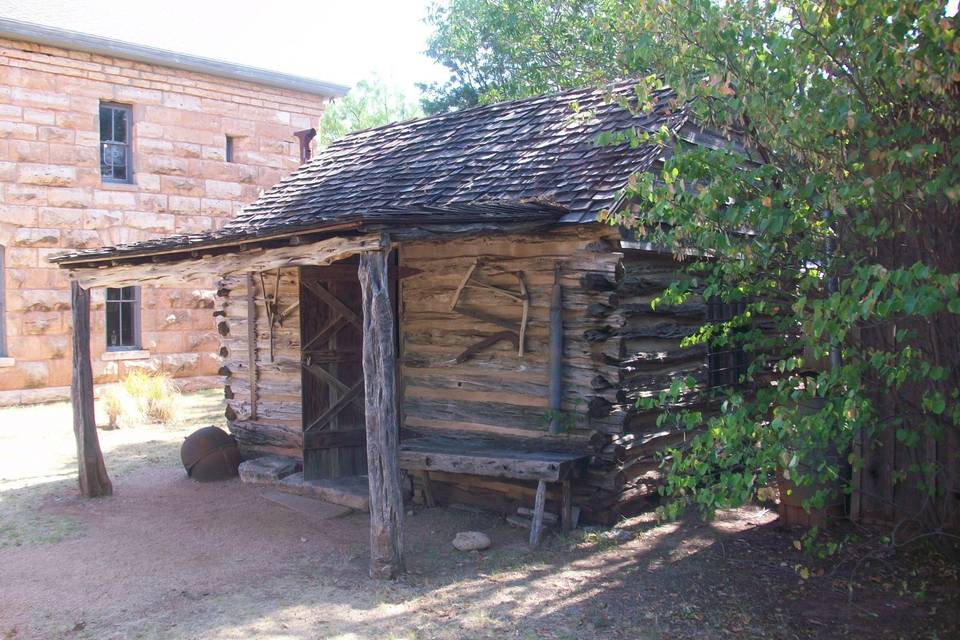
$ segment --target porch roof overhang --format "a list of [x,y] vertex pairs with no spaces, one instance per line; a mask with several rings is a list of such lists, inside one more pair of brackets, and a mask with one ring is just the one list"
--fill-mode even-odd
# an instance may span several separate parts
[[311,224],[283,225],[170,236],[125,245],[85,250],[50,258],[50,262],[69,271],[69,276],[83,287],[112,287],[149,284],[162,285],[202,282],[231,273],[261,271],[294,266],[323,266],[359,253],[383,249],[391,238],[438,238],[499,231],[534,229],[554,224],[567,212],[565,208],[540,201],[518,202],[492,201],[427,210],[366,212],[354,215],[340,215]]

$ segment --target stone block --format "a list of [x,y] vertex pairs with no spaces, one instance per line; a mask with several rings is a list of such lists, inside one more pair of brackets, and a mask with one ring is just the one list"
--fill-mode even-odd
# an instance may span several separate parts
[[[179,214],[188,213],[196,213],[200,211],[200,197],[195,197],[170,195],[168,198],[168,203],[167,207],[170,212]],[[178,215],[177,226],[182,227],[184,218]]]
[[21,303],[20,309],[30,312],[35,311],[45,312],[52,311],[70,311],[70,292],[59,290],[24,290],[19,292],[18,291]]
[[[93,196],[92,191],[86,189],[57,187],[47,189],[47,202],[51,207],[74,208],[80,208],[89,207],[93,201]],[[76,228],[81,223],[79,218],[74,219],[73,216],[78,214],[78,212],[68,212],[67,219],[57,222],[55,226],[62,226],[67,225]],[[43,224],[43,210],[41,210],[41,224]]]
[[23,247],[57,247],[60,245],[61,233],[59,229],[30,228],[19,228],[16,233],[13,240],[13,245]]
[[99,148],[90,146],[80,146],[72,144],[49,143],[49,154],[50,162],[56,164],[85,166],[86,167],[94,167],[99,173]]
[[21,322],[21,333],[24,335],[43,335],[51,333],[60,333],[62,329],[62,324],[61,319],[63,315],[59,312],[32,312],[23,314]]
[[[7,182],[14,182],[16,178],[16,170],[17,166],[16,163],[3,161],[4,162],[0,162],[0,181]],[[1,144],[7,144],[4,140]]]
[[7,266],[17,268],[27,268],[40,266],[38,260],[38,253],[36,249],[30,248],[12,247],[14,248],[7,248],[5,252],[5,261]]
[[0,122],[0,138],[4,138],[20,140],[37,140],[37,126],[32,124],[7,121],[4,120]]
[[159,192],[161,187],[160,176],[158,175],[140,172],[135,174],[134,178],[137,185],[144,191],[155,192]]
[[39,163],[49,163],[49,144],[45,142],[17,140],[11,141],[9,145],[8,158],[16,162]]
[[175,228],[175,216],[171,214],[163,214],[129,211],[124,213],[123,218],[123,223],[130,228],[149,232],[165,234],[174,232]]
[[47,187],[29,185],[7,184],[4,190],[5,203],[40,206],[47,204]]
[[32,90],[20,87],[14,87],[12,91],[11,96],[16,103],[23,107],[29,106],[34,107],[60,109],[67,109],[70,104],[70,99],[69,95],[53,91],[44,91]]
[[[198,97],[181,93],[167,92],[162,93],[161,104],[166,108],[178,110],[202,111],[202,106],[201,99]],[[182,117],[189,114],[183,113],[179,115]]]
[[169,195],[194,196],[203,196],[205,192],[204,186],[201,180],[185,177],[161,176],[161,191]]
[[137,198],[136,193],[133,189],[127,190],[127,188],[116,187],[109,190],[98,190],[94,192],[94,205],[100,207],[123,208],[132,208],[136,207]]
[[67,248],[78,249],[92,248],[101,246],[100,237],[98,232],[94,230],[78,229],[71,229],[63,232],[63,246]]
[[301,466],[299,461],[292,458],[271,455],[252,459],[242,462],[239,467],[239,475],[242,482],[268,484],[276,483],[297,472]]
[[76,140],[76,135],[73,130],[54,126],[40,126],[38,129],[38,140],[54,143],[71,144]]
[[140,192],[137,197],[138,203],[138,208],[143,211],[149,211],[159,213],[164,213],[167,209],[167,196],[162,194],[150,193],[144,193]]
[[161,104],[163,97],[160,91],[149,89],[129,86],[118,85],[114,87],[114,99],[118,101],[135,103],[139,105],[156,104]]
[[177,157],[161,155],[147,155],[141,159],[140,167],[142,171],[165,175],[170,175],[183,176],[188,174],[189,166],[186,159]]
[[297,494],[315,497],[331,503],[349,507],[361,511],[369,511],[369,496],[368,481],[366,476],[350,476],[333,480],[304,480],[302,471],[287,476],[277,486],[282,490]]
[[97,131],[98,127],[97,116],[97,110],[90,112],[60,111],[56,113],[56,125],[60,127],[74,131]]
[[203,198],[201,201],[201,210],[206,214],[213,216],[218,216],[227,217],[232,215],[233,209],[233,201],[224,199]]
[[70,186],[76,181],[77,173],[75,167],[53,165],[20,164],[18,171],[18,181],[23,184],[32,184],[50,186]]
[[176,156],[193,159],[199,159],[202,155],[202,145],[197,143],[181,141],[172,142],[172,153]]
[[120,225],[122,221],[123,215],[121,211],[113,211],[101,209],[88,209],[84,212],[83,225],[84,229],[93,229],[97,230],[106,229]]
[[0,104],[0,118],[14,121],[22,119],[26,122],[37,123],[34,117],[27,117],[25,111],[20,106],[9,104]]

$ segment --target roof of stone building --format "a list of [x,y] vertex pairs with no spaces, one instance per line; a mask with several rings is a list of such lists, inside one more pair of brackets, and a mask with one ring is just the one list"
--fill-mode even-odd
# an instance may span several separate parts
[[245,65],[167,50],[35,23],[0,17],[0,37],[106,56],[189,71],[327,97],[339,97],[348,93],[349,87],[326,81],[283,73]]
[[247,206],[219,232],[194,236],[181,236],[121,247],[87,250],[57,258],[56,262],[180,246],[196,246],[238,238],[260,237],[291,229],[337,227],[348,221],[403,224],[415,219],[419,225],[480,216],[485,219],[541,216],[568,223],[592,223],[602,210],[614,207],[631,174],[648,170],[663,152],[657,144],[597,144],[601,132],[656,131],[664,127],[676,132],[686,122],[685,113],[670,110],[669,88],[653,95],[653,109],[639,113],[628,104],[635,102],[634,81],[624,81],[602,88],[577,90],[471,108],[352,133],[335,142]]

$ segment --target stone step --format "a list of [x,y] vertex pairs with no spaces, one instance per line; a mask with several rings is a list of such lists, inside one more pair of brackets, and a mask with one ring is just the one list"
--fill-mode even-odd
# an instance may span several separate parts
[[288,491],[295,494],[315,497],[331,503],[348,507],[360,511],[369,512],[369,500],[368,479],[365,475],[351,476],[335,479],[304,480],[302,471],[288,475],[275,486],[284,491]]
[[302,468],[299,460],[282,456],[268,455],[244,461],[239,466],[239,475],[242,482],[258,484],[270,484],[277,483]]
[[331,503],[316,498],[279,491],[265,491],[260,495],[266,499],[301,514],[322,520],[334,519],[355,512],[349,507]]

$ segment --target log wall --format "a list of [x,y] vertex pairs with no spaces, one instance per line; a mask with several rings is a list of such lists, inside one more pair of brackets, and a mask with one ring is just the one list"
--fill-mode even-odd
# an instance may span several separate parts
[[[662,452],[669,447],[682,446],[686,435],[678,429],[656,424],[660,411],[636,409],[637,400],[643,397],[654,397],[671,386],[674,379],[692,377],[700,390],[707,381],[707,350],[702,346],[681,348],[683,339],[696,333],[705,320],[705,305],[699,296],[680,306],[651,308],[651,302],[680,275],[681,264],[668,254],[651,251],[625,250],[615,278],[611,280],[594,279],[583,283],[585,288],[610,291],[609,307],[594,310],[605,318],[604,329],[591,336],[593,350],[616,371],[602,383],[615,390],[615,397],[607,410],[623,422],[622,432],[605,438],[594,437],[591,442],[596,455],[590,468],[588,485],[593,492],[584,501],[587,516],[603,522],[613,522],[621,515],[636,511],[655,501],[662,476]],[[691,392],[690,401],[694,402],[695,394]]]
[[[276,306],[279,313],[288,312],[273,328],[273,356],[271,360],[271,337],[265,301],[259,277],[254,277],[254,295],[256,347],[254,353],[256,368],[255,384],[256,398],[250,396],[250,352],[248,346],[248,278],[245,273],[221,279],[214,313],[218,332],[221,337],[220,355],[222,362],[220,373],[223,378],[230,429],[237,439],[244,457],[273,454],[302,458],[302,431],[299,309],[294,306],[299,300],[299,269],[281,269]],[[274,272],[264,272],[264,282],[268,297],[273,298],[276,277]],[[256,406],[256,417],[251,420],[254,402]]]
[[[670,255],[621,249],[614,230],[599,225],[564,228],[535,236],[515,234],[403,243],[399,247],[399,264],[404,273],[398,295],[401,423],[407,431],[456,437],[512,439],[519,447],[575,449],[593,456],[588,472],[574,483],[574,503],[590,521],[613,522],[620,514],[646,507],[655,496],[660,477],[660,450],[683,442],[683,433],[656,425],[657,413],[636,410],[637,397],[657,394],[679,376],[691,376],[702,382],[706,377],[706,357],[703,348],[681,349],[681,340],[696,331],[704,319],[703,302],[695,301],[678,308],[650,309],[650,302],[676,277],[679,265]],[[250,353],[247,347],[247,275],[239,275],[222,280],[215,313],[220,336],[228,419],[246,457],[271,453],[302,458],[300,342],[299,310],[293,309],[273,331],[273,360],[264,296],[256,277],[256,418],[251,420]],[[433,474],[434,495],[442,502],[468,502],[503,511],[530,504],[535,487],[521,482],[455,474]],[[522,305],[488,289],[467,287],[456,310],[449,307],[468,269],[479,258],[473,281],[515,291],[519,289],[515,271],[523,272],[531,302],[523,357],[509,341],[498,342],[458,364],[458,354],[504,328],[461,312],[463,308],[519,324]],[[564,338],[562,434],[550,435],[548,406],[550,293],[558,260],[562,273]],[[283,311],[298,302],[298,270],[283,269],[276,308]],[[275,271],[264,274],[268,295],[272,296]],[[556,507],[558,498],[551,487],[547,503]],[[422,480],[418,475],[413,484],[422,493]]]
[[[586,335],[603,328],[604,320],[590,315],[588,309],[609,299],[608,291],[584,291],[579,282],[586,277],[615,279],[621,256],[615,249],[609,227],[575,227],[537,236],[507,235],[402,244],[400,266],[420,272],[401,280],[400,328],[404,426],[420,431],[464,433],[530,439],[562,445],[584,445],[595,430],[619,434],[623,427],[607,415],[590,415],[593,404],[615,402],[616,392],[613,388],[597,389],[592,381],[599,375],[614,377],[617,369],[596,356]],[[456,363],[458,354],[504,328],[458,311],[464,308],[519,324],[522,305],[496,292],[472,287],[465,289],[456,311],[449,308],[459,285],[476,259],[481,259],[472,280],[518,292],[517,270],[523,273],[531,298],[524,356],[505,340],[478,352],[466,362]],[[549,308],[555,265],[559,260],[562,274],[564,335],[562,429],[560,435],[548,435]]]

